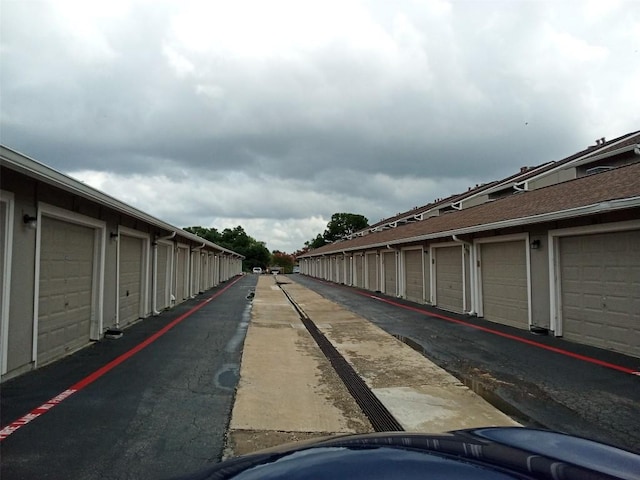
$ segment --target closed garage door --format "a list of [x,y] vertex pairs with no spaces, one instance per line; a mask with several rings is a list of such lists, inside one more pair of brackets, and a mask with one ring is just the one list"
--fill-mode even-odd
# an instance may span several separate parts
[[334,277],[335,282],[339,283],[343,283],[344,259],[344,257],[340,256],[341,257],[336,257]]
[[178,247],[176,257],[176,302],[179,303],[183,302],[187,297],[187,289],[186,287],[188,279],[188,267],[187,263],[188,259],[188,248]]
[[384,292],[385,294],[395,296],[397,293],[397,279],[396,256],[396,252],[385,252],[383,255],[385,289]]
[[354,257],[355,259],[355,265],[354,284],[359,287],[364,287],[364,258],[362,255],[358,255]]
[[170,257],[172,249],[172,245],[159,244],[157,248],[157,262],[156,285],[156,306],[158,310],[162,310],[170,306]]
[[429,251],[425,250],[424,265],[424,280],[425,302],[430,303],[432,302],[431,293],[431,276],[432,260],[431,255]]
[[94,229],[42,216],[41,228],[42,232],[41,236],[38,325],[37,362],[43,364],[89,343],[92,311],[94,259]]
[[640,357],[640,231],[630,231],[579,236],[564,237],[559,240],[560,256],[561,298],[563,335],[567,339]]
[[352,285],[352,269],[353,257],[345,256],[344,259],[345,270],[345,274],[344,283],[347,285]]
[[405,286],[406,290],[405,295],[408,300],[416,302],[423,303],[423,280],[424,276],[423,273],[422,250],[408,250],[404,252],[405,272]]
[[366,254],[367,270],[367,279],[368,283],[367,288],[370,290],[377,291],[378,287],[377,282],[377,254]]
[[526,241],[517,241],[494,243],[488,243],[480,245],[481,259],[481,269],[483,316],[489,320],[520,328],[529,329],[529,320],[528,289],[526,259]]
[[200,294],[208,289],[208,270],[209,266],[208,261],[208,254],[204,252],[200,254],[200,266],[201,264],[200,273],[199,288]]
[[124,235],[120,235],[120,241],[119,286],[120,290],[119,295],[119,322],[122,327],[140,318],[141,314],[143,267],[143,239]]
[[332,257],[331,256],[330,261],[329,280],[335,282],[336,280],[337,271],[337,267],[336,265],[337,261],[336,257]]
[[463,280],[462,257],[461,247],[454,246],[452,247],[441,247],[435,249],[436,263],[436,305],[441,308],[457,312],[463,312]]

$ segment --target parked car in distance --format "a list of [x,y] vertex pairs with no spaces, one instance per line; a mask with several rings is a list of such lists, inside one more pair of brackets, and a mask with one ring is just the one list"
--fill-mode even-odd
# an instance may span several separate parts
[[260,267],[254,267],[253,269],[253,273],[256,274],[262,274],[262,268]]

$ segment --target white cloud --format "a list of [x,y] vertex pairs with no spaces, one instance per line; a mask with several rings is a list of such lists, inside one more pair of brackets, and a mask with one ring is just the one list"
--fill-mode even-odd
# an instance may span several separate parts
[[123,0],[115,0],[107,2],[90,2],[79,0],[56,0],[51,2],[49,7],[53,9],[55,21],[58,25],[60,35],[64,37],[72,55],[78,60],[83,62],[96,63],[113,60],[117,53],[110,43],[104,28],[107,24],[116,22],[125,17],[129,10],[129,1]]

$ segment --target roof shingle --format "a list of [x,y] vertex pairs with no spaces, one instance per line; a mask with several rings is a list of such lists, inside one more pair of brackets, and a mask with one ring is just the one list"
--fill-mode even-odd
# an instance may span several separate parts
[[[348,240],[336,242],[311,251],[300,257],[320,255],[356,249],[360,249],[387,243],[394,243],[419,237],[446,235],[459,230],[468,229],[479,231],[491,229],[499,222],[522,220],[522,224],[533,224],[537,221],[545,221],[544,217],[536,219],[536,217],[578,209],[611,201],[625,199],[637,200],[632,206],[640,209],[640,162],[631,165],[534,190],[513,195],[473,207],[448,213],[391,229]],[[603,204],[603,211],[608,207]]]

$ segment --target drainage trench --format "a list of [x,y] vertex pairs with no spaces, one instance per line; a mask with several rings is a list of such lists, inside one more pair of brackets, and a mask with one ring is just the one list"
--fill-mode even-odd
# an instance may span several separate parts
[[376,432],[399,431],[405,431],[401,425],[369,388],[364,381],[318,328],[314,322],[283,288],[278,284],[281,290],[297,312],[302,322],[316,343],[330,363],[356,402],[370,422]]

